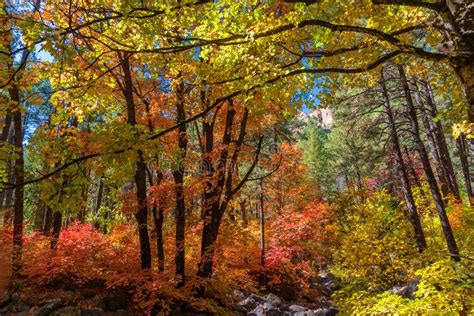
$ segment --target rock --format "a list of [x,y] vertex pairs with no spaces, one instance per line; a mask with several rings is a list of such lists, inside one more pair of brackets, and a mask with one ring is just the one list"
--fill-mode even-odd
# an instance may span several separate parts
[[246,315],[257,316],[263,316],[265,315],[265,311],[263,307],[259,305],[249,313]]
[[307,310],[305,307],[298,305],[294,304],[289,306],[289,311],[294,312],[303,312]]
[[319,309],[314,312],[314,315],[317,316],[332,316],[336,315],[339,311],[337,308],[331,307],[330,308],[324,309]]
[[49,299],[42,302],[37,309],[33,312],[33,316],[46,316],[63,305],[63,303],[61,299]]
[[92,308],[82,309],[80,315],[83,316],[101,316],[104,314],[104,310],[96,307],[97,308]]
[[125,292],[123,291],[117,290],[113,290],[111,291],[110,291],[105,300],[107,308],[112,311],[116,311],[120,309],[125,309],[127,305],[127,296]]
[[245,296],[243,292],[239,290],[234,290],[232,293],[232,298],[236,301],[241,301],[245,299]]
[[249,297],[242,301],[237,304],[241,306],[244,308],[248,311],[252,310],[257,307],[257,303],[250,295]]
[[236,312],[236,314],[241,314],[241,313],[246,315],[247,313],[250,309],[246,309],[245,307],[238,304],[232,304],[231,307],[232,310]]
[[271,303],[277,306],[281,304],[282,301],[281,300],[278,296],[272,293],[270,293],[266,296],[266,300]]
[[266,315],[269,316],[284,316],[288,314],[282,311],[277,308],[274,308],[272,309],[267,310]]
[[326,283],[324,282],[334,281],[335,278],[334,275],[329,272],[323,271],[318,274],[318,278],[320,283]]
[[266,310],[268,310],[276,308],[273,304],[269,302],[265,302],[263,305],[263,308]]
[[414,299],[416,299],[416,297],[414,293],[415,292],[418,290],[418,285],[420,281],[419,279],[413,279],[408,282],[406,291],[401,295],[405,298]]
[[12,300],[12,296],[11,296],[10,292],[6,291],[4,291],[0,297],[0,309],[5,307],[10,304]]
[[255,301],[261,304],[263,304],[268,301],[263,297],[256,294],[250,294],[249,297],[253,298]]
[[9,310],[8,306],[4,306],[6,307],[0,308],[0,315],[5,315],[7,314]]
[[54,316],[81,316],[81,312],[79,308],[72,306],[66,306],[56,310],[49,314],[49,315]]

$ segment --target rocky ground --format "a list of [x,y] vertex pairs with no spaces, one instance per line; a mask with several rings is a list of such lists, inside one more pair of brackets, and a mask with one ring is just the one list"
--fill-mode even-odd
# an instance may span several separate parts
[[[79,293],[71,291],[63,291],[55,297],[44,299],[39,303],[24,294],[5,291],[0,300],[0,316],[24,316],[28,315],[39,316],[91,316],[114,315],[137,315],[128,311],[128,298],[127,293],[116,290],[111,291],[105,295],[98,295],[92,290]],[[331,305],[329,298],[336,287],[333,276],[328,273],[322,273],[304,296],[293,300],[287,300],[272,293],[261,295],[235,290],[232,296],[234,303],[232,307],[232,313],[237,316],[241,315],[264,316],[280,316],[290,315],[294,316],[335,315],[339,310]],[[177,306],[170,314],[175,315],[204,315],[200,313],[187,311]],[[81,298],[81,304],[77,303],[78,294]],[[307,294],[313,292],[313,296]]]

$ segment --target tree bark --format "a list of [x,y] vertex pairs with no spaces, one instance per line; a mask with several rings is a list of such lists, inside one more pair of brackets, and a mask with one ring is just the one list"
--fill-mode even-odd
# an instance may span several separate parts
[[461,163],[461,167],[463,174],[466,190],[469,200],[471,206],[474,207],[474,195],[472,183],[472,179],[470,174],[468,158],[468,150],[466,144],[464,135],[460,135],[456,140],[459,156]]
[[14,203],[13,220],[13,267],[12,271],[14,276],[18,273],[21,265],[22,251],[23,224],[24,218],[24,189],[23,185],[17,185],[24,183],[24,169],[23,146],[23,138],[22,115],[20,107],[20,97],[18,88],[14,85],[9,91],[11,99],[14,103],[12,107],[12,111],[14,130],[13,142],[17,156],[15,160],[14,169],[14,177],[16,186],[15,189]]
[[449,178],[448,171],[444,164],[441,161],[439,150],[432,131],[429,115],[422,101],[421,101],[416,80],[411,79],[411,84],[415,87],[414,94],[414,98],[420,110],[422,120],[429,148],[430,148],[432,158],[437,171],[438,177],[440,184],[440,188],[444,196],[446,196],[450,193],[452,185],[448,184],[450,180]]
[[[146,182],[146,166],[143,159],[143,154],[141,150],[137,150],[137,155],[136,168],[134,178],[136,189],[137,204],[138,206],[137,212],[134,214],[138,224],[141,262],[141,269],[151,269],[151,251],[148,230],[148,212],[147,205]],[[135,104],[133,94],[133,83],[130,70],[129,56],[124,56],[122,64],[122,68],[124,75],[123,93],[126,100],[127,112],[127,123],[132,126],[137,126]]]
[[45,208],[45,212],[44,216],[43,225],[42,231],[44,235],[48,236],[50,233],[52,225],[53,213],[51,208],[46,204]]
[[449,154],[449,150],[447,144],[441,121],[435,119],[437,118],[438,112],[433,93],[431,87],[428,82],[422,80],[422,84],[424,88],[428,107],[433,121],[433,129],[436,143],[439,150],[440,157],[441,163],[445,173],[449,190],[458,201],[461,201],[459,190],[455,173],[451,158]]
[[51,243],[50,245],[51,249],[57,249],[57,244],[59,237],[62,225],[62,219],[63,217],[62,212],[56,211],[53,214],[53,219],[52,236]]
[[389,96],[385,85],[385,81],[383,69],[381,71],[381,79],[382,96],[383,96],[385,112],[390,133],[391,146],[392,152],[392,158],[394,162],[397,175],[400,182],[407,209],[408,218],[413,228],[415,240],[417,245],[418,250],[421,254],[427,247],[425,236],[423,230],[412,192],[407,172],[404,165],[397,129],[390,102]]
[[399,73],[408,109],[412,134],[418,152],[425,172],[426,178],[430,188],[440,221],[446,241],[450,256],[453,260],[458,261],[460,260],[458,247],[447,215],[442,197],[438,187],[436,179],[432,169],[430,163],[426,150],[421,139],[416,110],[413,103],[409,86],[403,66],[396,64]]
[[265,264],[265,219],[264,202],[263,181],[263,179],[260,179],[260,231],[260,265],[263,267]]

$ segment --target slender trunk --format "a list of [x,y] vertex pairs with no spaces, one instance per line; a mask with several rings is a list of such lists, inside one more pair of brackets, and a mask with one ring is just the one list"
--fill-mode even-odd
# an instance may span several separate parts
[[100,177],[99,184],[99,185],[97,193],[96,203],[94,207],[94,213],[93,211],[94,218],[94,222],[93,224],[96,229],[100,229],[100,225],[98,219],[100,208],[102,204],[103,193],[104,189],[103,179],[101,178]]
[[44,215],[43,226],[42,230],[43,234],[47,236],[50,234],[52,223],[53,216],[53,212],[51,208],[46,204],[45,207],[45,211]]
[[[6,189],[4,192],[4,200],[3,209],[4,207],[3,223],[4,225],[8,225],[11,221],[12,215],[12,205],[14,188],[9,188],[11,189]],[[14,169],[14,165],[13,160],[9,160],[7,163],[8,168],[9,172],[9,176],[8,179],[9,183],[14,183],[15,181],[14,175],[15,175]]]
[[428,145],[430,149],[432,158],[437,171],[438,178],[440,183],[440,188],[444,196],[446,196],[450,193],[452,185],[449,183],[450,179],[447,170],[441,160],[439,149],[436,142],[433,134],[428,112],[424,105],[421,101],[416,80],[411,79],[411,84],[415,87],[414,94],[414,98],[420,110],[421,117],[427,139]]
[[63,217],[62,212],[56,211],[55,211],[53,215],[52,237],[50,246],[52,250],[57,248],[57,244],[59,237],[62,225],[62,221]]
[[22,115],[20,107],[20,100],[18,88],[14,85],[10,90],[11,100],[15,103],[12,107],[12,111],[14,130],[14,135],[13,142],[17,156],[15,160],[14,171],[15,184],[16,184],[15,190],[13,220],[13,274],[16,275],[21,265],[23,228],[24,214],[24,187],[22,183],[24,182],[24,169],[23,146],[23,138]]
[[428,82],[422,80],[422,84],[424,88],[428,107],[433,121],[433,130],[435,139],[439,152],[440,160],[446,176],[448,185],[449,185],[449,190],[458,201],[461,201],[459,190],[455,173],[453,165],[451,158],[449,154],[449,149],[446,140],[441,121],[436,119],[438,112],[433,93],[431,87]]
[[[178,147],[180,151],[179,156],[179,163],[176,170],[173,173],[175,194],[176,198],[175,213],[176,228],[175,243],[175,247],[176,251],[175,256],[177,286],[180,287],[185,284],[185,236],[186,214],[184,183],[184,178],[185,170],[184,159],[186,158],[187,144],[188,145],[186,124],[181,124],[178,130]],[[184,85],[182,81],[180,81],[176,91],[177,100],[176,105],[176,119],[177,123],[181,123],[186,119],[186,115],[183,96],[184,92]]]
[[[140,250],[141,262],[141,269],[151,269],[151,251],[148,232],[148,213],[147,204],[146,181],[146,166],[143,159],[143,153],[141,150],[137,150],[137,156],[135,173],[134,178],[136,188],[137,206],[137,212],[134,214],[137,221],[138,226]],[[129,56],[124,56],[122,64],[122,68],[124,75],[124,81],[122,91],[126,100],[127,112],[127,121],[130,126],[137,126],[135,102],[133,95],[133,83],[130,69]]]
[[165,258],[164,254],[163,233],[164,213],[164,209],[160,206],[159,202],[158,205],[155,204],[152,209],[152,213],[154,221],[156,233],[157,252],[158,264],[158,271],[163,273],[164,269],[164,262]]
[[408,165],[405,169],[409,169],[409,173],[408,170],[407,170],[407,174],[411,173],[411,174],[413,178],[413,182],[416,186],[421,187],[421,182],[417,174],[415,167],[415,163],[413,159],[412,160],[412,155],[410,155],[410,153],[407,147],[404,147],[405,153],[408,158]]
[[37,207],[35,211],[34,224],[34,230],[38,232],[42,231],[43,222],[45,211],[46,210],[45,203],[42,201],[38,201],[37,203]]
[[263,183],[263,179],[261,179],[260,182],[260,234],[260,265],[263,267],[265,264],[265,221],[264,202]]
[[240,201],[240,213],[241,215],[242,225],[244,228],[247,227],[248,223],[247,217],[247,213],[245,201]]
[[457,145],[460,159],[461,163],[461,167],[463,174],[466,190],[469,199],[470,205],[474,207],[474,194],[472,185],[468,159],[468,151],[466,147],[465,137],[464,135],[460,135],[456,140]]
[[[204,278],[211,277],[213,270],[213,259],[215,244],[223,215],[225,211],[225,207],[221,207],[221,196],[224,191],[224,186],[226,183],[226,175],[228,155],[228,147],[231,141],[232,131],[232,127],[236,111],[234,110],[232,101],[228,102],[225,126],[222,142],[223,146],[218,162],[220,162],[215,171],[210,167],[207,173],[206,187],[204,197],[204,221],[201,244],[201,259],[198,270],[198,276]],[[209,146],[213,144],[213,135],[206,134],[206,153],[210,153],[213,149]],[[212,133],[213,129],[205,129],[204,133]],[[212,178],[214,174],[216,178],[215,184]]]
[[413,103],[409,86],[403,66],[397,65],[401,81],[407,104],[410,121],[411,129],[415,144],[425,171],[426,179],[429,185],[437,211],[446,241],[449,252],[449,254],[454,261],[460,261],[459,252],[445,208],[443,200],[437,184],[435,176],[431,167],[429,159],[425,148],[421,139],[420,134],[416,110]]
[[415,240],[417,245],[418,250],[420,253],[424,251],[427,246],[425,237],[419,216],[413,196],[407,172],[403,163],[403,159],[395,121],[388,94],[385,84],[384,72],[382,68],[381,75],[382,80],[381,83],[382,93],[384,101],[384,106],[391,137],[392,158],[394,162],[397,175],[400,182],[407,209],[408,218],[413,228]]

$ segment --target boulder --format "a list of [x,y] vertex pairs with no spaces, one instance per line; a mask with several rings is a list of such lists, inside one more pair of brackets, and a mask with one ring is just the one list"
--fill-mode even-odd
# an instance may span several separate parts
[[277,307],[272,304],[273,303],[267,302],[266,302],[263,304],[263,308],[266,310],[268,310],[276,308]]
[[263,307],[259,305],[255,308],[249,313],[246,315],[253,316],[263,316],[265,315],[265,311]]
[[126,291],[117,290],[113,290],[108,293],[108,294],[105,301],[106,303],[106,307],[110,310],[115,312],[116,311],[120,309],[125,309],[127,305],[127,296],[125,292]]
[[261,304],[265,304],[263,303],[267,302],[266,298],[263,297],[256,294],[250,294],[249,297],[253,298],[255,301]]
[[294,304],[289,306],[289,311],[297,313],[295,312],[304,312],[308,309],[304,307],[299,305]]
[[282,301],[281,300],[278,296],[272,293],[270,293],[266,296],[266,300],[271,303],[277,306],[281,304]]
[[411,300],[416,299],[416,297],[414,293],[418,290],[418,285],[420,281],[420,279],[413,279],[408,282],[406,291],[401,295],[405,298],[413,299]]
[[61,299],[49,299],[44,301],[39,305],[39,307],[33,312],[32,316],[46,316],[48,315],[63,305],[63,303]]
[[324,309],[319,309],[314,312],[314,315],[317,316],[332,316],[336,315],[339,311],[337,308],[331,307],[330,308]]
[[281,311],[281,310],[277,308],[272,308],[274,309],[270,309],[266,311],[266,316],[283,316],[288,315],[283,311]]
[[244,308],[248,311],[252,310],[257,307],[257,302],[250,296],[244,300],[238,303],[238,305],[242,306]]

